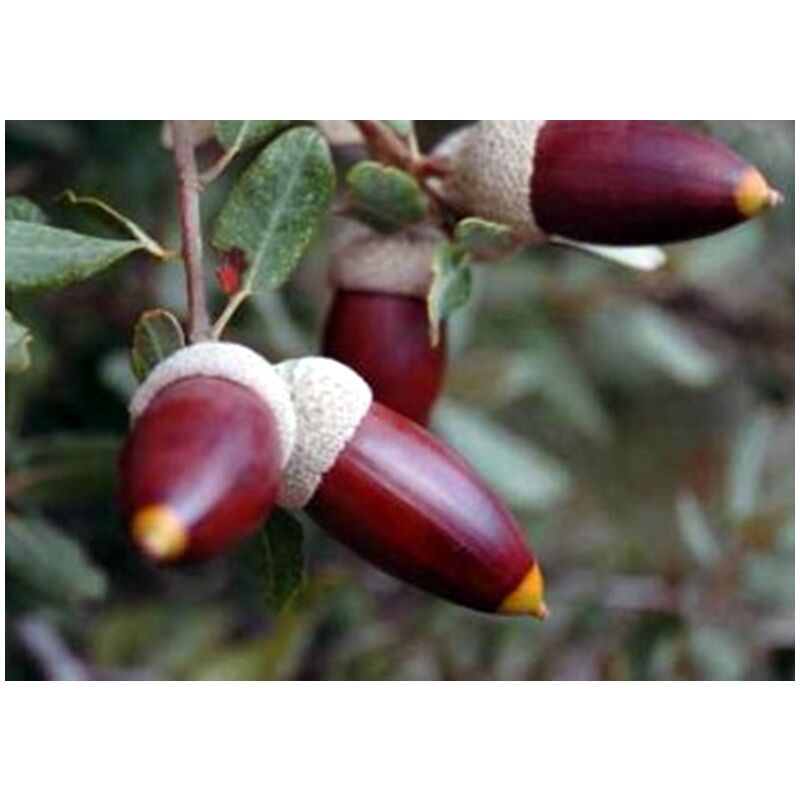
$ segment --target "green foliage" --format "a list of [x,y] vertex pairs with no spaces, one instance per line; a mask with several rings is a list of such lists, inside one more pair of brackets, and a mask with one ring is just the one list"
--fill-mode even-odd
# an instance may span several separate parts
[[221,121],[217,120],[215,124],[216,137],[225,149],[240,151],[266,142],[288,125],[290,121],[268,120],[255,120]]
[[115,436],[97,434],[81,435],[66,433],[59,433],[46,436],[39,436],[16,442],[7,457],[7,494],[14,488],[15,496],[28,502],[35,501],[47,506],[69,504],[73,505],[88,498],[107,498],[114,492],[114,472],[120,447],[120,439]]
[[440,333],[441,323],[469,300],[472,282],[472,275],[467,263],[467,257],[460,249],[447,243],[443,243],[437,248],[433,265],[433,280],[428,293],[427,302],[431,341],[434,347],[438,344]]
[[131,367],[136,377],[142,381],[157,364],[185,345],[185,338],[183,330],[177,318],[170,312],[163,309],[153,309],[143,313],[135,324],[131,354]]
[[24,196],[7,196],[5,199],[5,221],[18,221],[38,223],[46,223],[46,217],[43,211],[34,203]]
[[119,241],[96,238],[32,222],[11,221],[5,223],[6,285],[10,290],[56,288],[83,280],[105,269],[131,253],[143,247],[138,241]]
[[31,338],[28,329],[18,323],[7,309],[5,315],[5,365],[6,372],[22,372],[30,366],[31,359],[29,349]]
[[221,251],[238,248],[245,253],[248,266],[243,278],[243,288],[246,292],[277,288],[286,281],[310,243],[332,201],[335,177],[329,151],[324,137],[315,129],[304,127],[290,130],[269,144],[240,178],[225,204],[216,222],[213,237],[214,246]]
[[105,575],[89,561],[77,543],[51,523],[37,517],[22,518],[11,515],[7,520],[5,542],[7,567],[13,575],[49,602],[74,606],[83,602],[101,599],[106,594],[107,584]]
[[648,360],[658,369],[682,384],[698,388],[710,385],[718,377],[720,369],[717,359],[699,345],[678,325],[673,322],[668,315],[650,307],[642,306],[628,311],[629,317],[627,325],[632,344],[641,356]]
[[469,217],[459,221],[454,232],[453,241],[460,248],[476,258],[492,259],[507,253],[514,249],[516,244],[513,233],[509,227],[503,224],[473,217]]
[[131,235],[133,239],[139,242],[144,250],[154,257],[160,259],[167,259],[170,255],[135,222],[115,209],[109,204],[97,198],[88,196],[80,196],[68,189],[63,196],[64,200],[74,205],[85,207],[98,211],[126,233]]
[[377,230],[387,232],[422,221],[426,216],[428,209],[428,198],[415,179],[407,173],[397,168],[383,165],[373,161],[363,161],[352,167],[347,176],[347,183],[350,190],[354,214]]
[[533,510],[548,508],[564,497],[570,486],[569,474],[565,467],[530,441],[497,424],[484,414],[469,409],[452,401],[442,401],[437,408],[433,426],[509,503],[518,508]]
[[302,584],[304,576],[303,526],[293,515],[281,510],[276,510],[265,524],[259,535],[262,558],[262,572],[264,580],[266,601],[272,609],[279,611],[286,607],[295,596]]

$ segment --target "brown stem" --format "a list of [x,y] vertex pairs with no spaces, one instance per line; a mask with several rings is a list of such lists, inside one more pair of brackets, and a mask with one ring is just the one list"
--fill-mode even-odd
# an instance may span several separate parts
[[173,150],[177,174],[178,195],[182,240],[182,252],[186,275],[188,307],[188,338],[192,343],[210,338],[211,331],[206,294],[203,266],[202,237],[200,218],[199,196],[201,188],[195,155],[194,143],[189,121],[172,121],[173,139]]

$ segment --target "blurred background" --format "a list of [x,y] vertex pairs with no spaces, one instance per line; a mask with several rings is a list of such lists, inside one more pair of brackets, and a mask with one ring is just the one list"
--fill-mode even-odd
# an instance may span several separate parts
[[[31,369],[6,378],[6,678],[18,679],[786,679],[794,677],[794,122],[681,121],[724,139],[759,168],[788,199],[783,207],[733,231],[669,249],[670,264],[658,273],[637,273],[576,252],[550,247],[524,253],[505,263],[475,266],[472,301],[452,318],[447,389],[432,423],[507,500],[529,533],[545,571],[551,617],[546,623],[484,616],[427,597],[367,566],[306,522],[307,582],[290,609],[277,616],[266,606],[255,539],[228,557],[203,566],[166,570],[145,565],[125,539],[115,508],[114,460],[127,426],[126,401],[136,384],[127,359],[132,326],[142,310],[161,306],[185,314],[181,265],[155,265],[139,255],[76,287],[52,293],[15,295],[8,306],[33,335]],[[24,194],[42,207],[51,223],[98,235],[117,235],[104,221],[58,199],[64,189],[101,197],[168,246],[178,243],[173,171],[156,122],[7,122],[6,123],[6,194]],[[328,296],[325,234],[283,291],[251,301],[228,333],[275,360],[316,351]],[[211,220],[246,158],[205,194],[204,213]],[[419,138],[428,146],[461,122],[418,123]],[[213,251],[206,255],[212,282]],[[224,302],[215,288],[215,310]]]

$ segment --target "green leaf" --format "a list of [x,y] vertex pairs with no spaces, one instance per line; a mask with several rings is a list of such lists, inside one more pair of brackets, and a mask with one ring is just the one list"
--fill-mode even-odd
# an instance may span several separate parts
[[718,563],[722,556],[722,551],[714,533],[705,511],[695,494],[688,491],[684,491],[679,494],[676,505],[678,525],[683,541],[687,549],[698,565],[709,568]]
[[40,223],[46,223],[46,217],[43,211],[34,203],[24,196],[9,196],[5,198],[5,221],[20,221]]
[[290,121],[269,120],[219,121],[214,122],[217,139],[226,150],[234,149],[238,152],[267,141],[288,125]]
[[266,588],[266,597],[268,605],[276,611],[282,610],[293,599],[303,582],[304,575],[303,530],[301,523],[286,511],[276,510],[266,523],[260,534],[260,540],[262,551],[262,565]]
[[55,288],[83,280],[104,269],[131,253],[143,247],[138,241],[110,240],[91,237],[66,230],[29,222],[10,221],[5,223],[6,286],[10,289],[41,288]]
[[16,321],[7,309],[5,315],[5,372],[22,372],[30,366],[31,360],[29,346],[32,337],[27,329]]
[[11,573],[50,601],[75,605],[81,602],[100,599],[105,595],[107,586],[105,575],[87,558],[79,544],[55,526],[43,519],[34,517],[26,518],[12,516],[7,518],[6,533],[6,564]]
[[757,511],[764,477],[764,469],[768,459],[773,431],[773,420],[768,413],[761,412],[757,414],[738,430],[734,439],[729,462],[727,482],[727,511],[731,519],[737,523],[745,520]]
[[409,174],[395,167],[386,166],[373,161],[362,161],[351,169],[346,178],[351,194],[354,212],[363,221],[380,231],[389,231],[424,220],[428,210],[428,198],[416,180]]
[[157,364],[185,345],[184,331],[176,317],[169,311],[162,309],[155,309],[144,312],[135,324],[131,354],[131,368],[141,382]]
[[561,463],[529,441],[496,423],[486,415],[449,400],[440,400],[434,419],[434,426],[444,438],[458,448],[459,453],[513,506],[522,509],[538,510],[549,507],[564,497],[571,484],[570,474]]
[[486,220],[479,218],[471,217],[460,220],[455,229],[453,239],[457,246],[479,259],[494,259],[509,253],[516,248],[517,242],[510,227],[499,223]]
[[283,134],[266,148],[240,178],[224,206],[215,225],[213,239],[214,247],[223,252],[237,247],[245,253],[248,266],[243,277],[242,290],[249,291],[277,288],[288,278],[310,243],[332,201],[335,180],[333,166],[327,144],[322,134],[315,129],[304,127],[293,129]]
[[433,270],[434,276],[428,293],[427,302],[431,342],[434,347],[438,344],[441,322],[468,301],[471,292],[472,276],[467,264],[467,256],[458,248],[444,242],[438,247],[434,257]]
[[630,340],[637,352],[660,371],[677,382],[693,388],[704,388],[714,383],[719,375],[720,367],[715,357],[704,348],[697,344],[684,328],[668,315],[657,309],[645,305],[630,310],[628,319]]
[[73,205],[86,206],[98,210],[140,243],[145,250],[157,259],[165,260],[172,256],[162,246],[151,237],[137,224],[132,220],[119,212],[108,204],[96,198],[87,196],[79,196],[71,190],[66,190],[63,195],[64,199]]

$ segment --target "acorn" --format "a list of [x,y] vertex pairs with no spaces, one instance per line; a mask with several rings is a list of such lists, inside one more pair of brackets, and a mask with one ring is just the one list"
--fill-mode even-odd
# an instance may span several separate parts
[[662,122],[590,120],[582,121],[483,121],[451,136],[441,144],[436,154],[446,159],[452,172],[441,187],[448,201],[461,212],[509,224],[519,238],[529,243],[543,242],[555,236],[600,245],[631,245],[662,244],[709,235],[742,222],[781,202],[781,195],[769,186],[762,174],[721,142],[700,133]]
[[275,367],[289,385],[297,416],[297,441],[284,475],[278,503],[289,509],[304,509],[309,516],[338,540],[386,572],[421,589],[467,607],[486,612],[546,617],[542,574],[523,533],[503,503],[465,463],[424,428],[373,399],[369,385],[351,369],[329,358],[311,357],[284,362]]
[[432,267],[436,248],[444,237],[432,227],[420,226],[389,234],[380,234],[359,223],[348,221],[335,230],[331,243],[332,266],[329,275],[334,294],[323,333],[322,351],[324,355],[347,364],[366,380],[378,401],[424,426],[441,389],[446,358],[445,325],[441,325],[437,344],[431,342],[427,297],[433,275]]
[[273,367],[257,353],[237,344],[207,342],[183,348],[156,366],[138,389],[129,405],[133,425],[124,445],[120,462],[122,506],[134,542],[146,555],[159,562],[203,559],[225,551],[253,530],[271,512],[277,497],[282,473],[294,445],[296,421],[288,389]]

